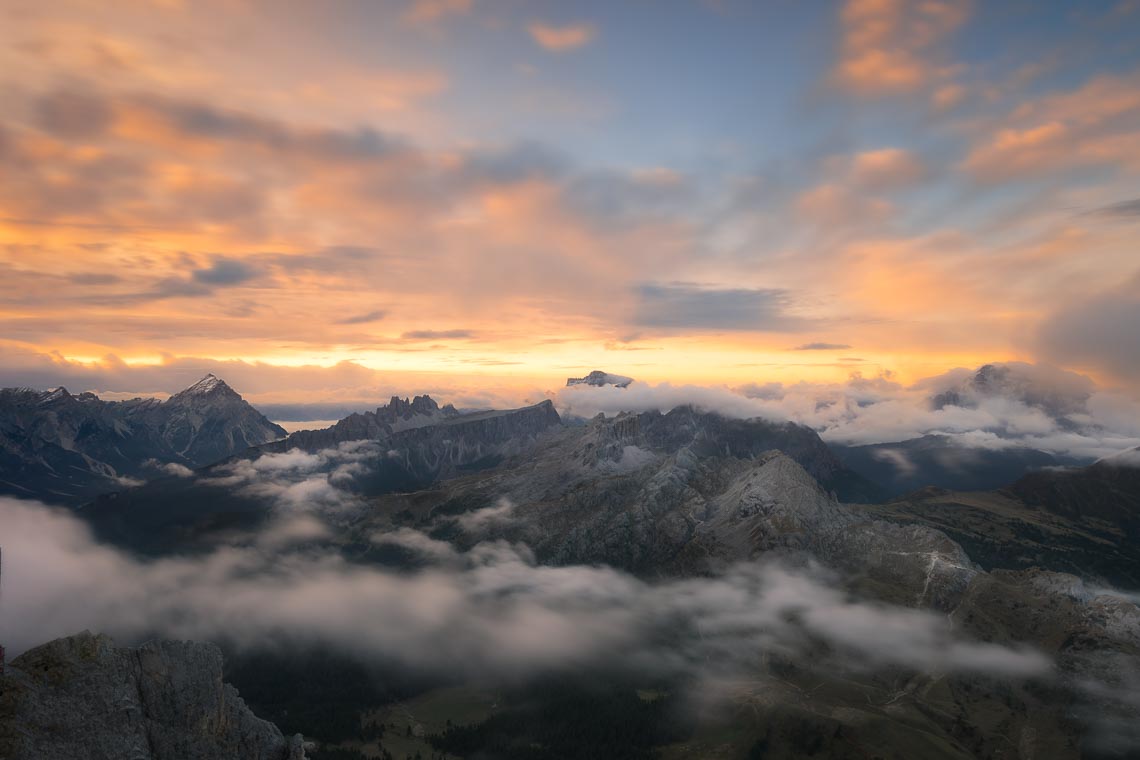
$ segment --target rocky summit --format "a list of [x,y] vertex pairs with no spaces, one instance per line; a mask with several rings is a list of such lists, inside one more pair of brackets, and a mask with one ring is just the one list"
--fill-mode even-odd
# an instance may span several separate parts
[[136,648],[119,648],[106,636],[85,632],[48,643],[17,656],[0,679],[0,758],[34,760],[304,760],[305,752],[300,735],[287,740],[276,726],[255,716],[231,685],[222,682],[222,653],[212,644],[172,641],[153,641]]

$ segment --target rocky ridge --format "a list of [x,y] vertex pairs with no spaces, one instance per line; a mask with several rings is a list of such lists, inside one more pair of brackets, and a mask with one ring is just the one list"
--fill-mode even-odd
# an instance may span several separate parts
[[665,415],[655,412],[594,418],[584,427],[566,428],[539,441],[523,456],[485,471],[445,480],[427,491],[385,495],[363,518],[366,531],[382,530],[411,515],[418,525],[451,536],[447,524],[454,515],[491,506],[503,497],[514,505],[509,520],[469,536],[454,535],[461,544],[500,537],[532,546],[541,561],[552,564],[607,564],[647,576],[700,574],[722,570],[726,565],[777,553],[808,552],[835,566],[857,569],[883,585],[898,587],[907,604],[920,597],[923,605],[950,606],[977,570],[960,548],[939,531],[877,520],[843,505],[817,479],[834,478],[843,472],[811,430],[759,421],[734,420],[681,407]]
[[399,432],[441,423],[461,416],[451,403],[441,407],[427,394],[409,400],[393,396],[388,404],[377,408],[374,412],[354,413],[326,429],[297,431],[283,441],[270,448],[275,450],[297,448],[316,450],[348,441],[365,440],[379,440]]

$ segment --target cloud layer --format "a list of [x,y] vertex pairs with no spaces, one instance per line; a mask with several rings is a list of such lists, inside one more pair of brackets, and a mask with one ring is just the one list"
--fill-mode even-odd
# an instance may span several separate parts
[[[686,404],[738,418],[759,417],[775,421],[791,420],[816,429],[826,441],[853,445],[901,441],[931,434],[944,435],[964,448],[990,450],[1024,446],[1092,461],[1140,445],[1140,406],[1127,396],[1097,390],[1088,378],[1044,365],[1011,364],[991,366],[988,376],[973,370],[955,370],[906,387],[885,376],[867,378],[855,373],[843,384],[750,384],[734,388],[633,382],[628,388],[573,386],[559,391],[558,403],[565,412],[588,417],[600,412],[612,415],[622,411],[668,410]],[[978,380],[979,375],[991,378],[984,383]]]
[[389,538],[426,555],[430,565],[411,573],[395,573],[349,564],[332,552],[282,550],[289,545],[321,538],[326,533],[315,517],[291,518],[265,533],[257,547],[219,549],[206,557],[164,559],[143,563],[93,542],[84,525],[71,516],[34,503],[2,499],[0,517],[8,533],[22,539],[7,546],[1,636],[14,653],[51,638],[88,627],[128,638],[146,633],[203,639],[224,638],[246,646],[272,637],[305,642],[320,641],[361,655],[390,657],[421,668],[503,675],[561,666],[621,661],[664,674],[709,675],[736,671],[766,651],[802,656],[811,641],[826,643],[839,667],[859,669],[894,666],[921,671],[963,671],[1022,678],[1048,676],[1052,664],[1036,652],[959,639],[940,615],[849,599],[812,570],[790,571],[777,566],[741,565],[720,578],[648,584],[605,567],[537,567],[526,547],[501,543],[480,544],[463,554],[408,528]]

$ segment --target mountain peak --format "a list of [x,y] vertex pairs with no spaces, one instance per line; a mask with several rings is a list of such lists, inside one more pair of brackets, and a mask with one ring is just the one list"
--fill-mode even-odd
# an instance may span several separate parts
[[616,387],[622,388],[626,387],[633,382],[633,378],[613,374],[599,370],[594,370],[584,377],[578,378],[567,378],[566,387],[577,385],[586,385],[600,387],[607,385],[612,385]]
[[209,372],[201,379],[189,387],[177,394],[177,396],[201,396],[211,394],[220,391],[236,395],[236,393],[221,379]]

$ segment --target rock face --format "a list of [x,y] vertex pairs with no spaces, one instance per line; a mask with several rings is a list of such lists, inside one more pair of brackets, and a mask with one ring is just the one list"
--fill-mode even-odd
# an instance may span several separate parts
[[16,658],[0,681],[0,757],[45,760],[302,760],[305,754],[299,736],[288,741],[273,724],[255,717],[233,687],[222,682],[222,655],[215,645],[189,642],[153,641],[136,649],[115,647],[109,637],[83,633],[47,643]]
[[136,480],[162,474],[161,465],[175,464],[190,468],[203,466],[253,446],[283,437],[286,431],[265,418],[221,380],[211,375],[165,401],[141,399],[109,403],[90,393],[72,395],[63,387],[45,393],[26,389],[0,389],[0,493],[77,506],[101,493],[120,489]]

